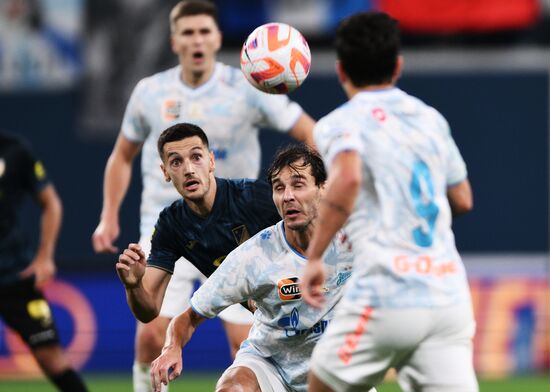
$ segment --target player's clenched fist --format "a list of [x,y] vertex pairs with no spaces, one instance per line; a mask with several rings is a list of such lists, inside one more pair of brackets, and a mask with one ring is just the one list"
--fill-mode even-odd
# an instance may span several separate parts
[[119,256],[118,261],[116,264],[116,270],[119,277],[125,287],[130,287],[137,286],[141,281],[145,273],[146,261],[145,253],[144,253],[139,244],[131,243]]

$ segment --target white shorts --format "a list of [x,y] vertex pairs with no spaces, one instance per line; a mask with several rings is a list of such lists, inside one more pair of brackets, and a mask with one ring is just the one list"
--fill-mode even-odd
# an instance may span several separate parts
[[282,378],[275,367],[268,361],[261,356],[248,353],[242,353],[238,352],[233,364],[225,371],[222,377],[231,369],[239,367],[245,367],[253,371],[256,376],[262,392],[289,392],[285,385]]
[[398,375],[398,381],[403,391],[413,391],[478,392],[478,387],[473,365],[473,339],[475,327],[472,310],[470,304],[443,308],[388,309],[372,308],[358,309],[347,303],[341,303],[332,321],[314,350],[311,362],[311,369],[318,378],[337,392],[347,392],[364,391],[366,386],[380,384],[389,368],[395,368]]
[[[190,299],[197,281],[204,282],[207,278],[190,262],[182,257],[176,261],[173,274],[167,287],[160,311],[159,315],[170,319],[186,310],[190,305]],[[253,314],[240,304],[236,304],[227,308],[218,315],[224,322],[243,325],[251,325],[253,322]],[[149,238],[141,238],[140,244],[147,258],[150,251],[151,242]]]

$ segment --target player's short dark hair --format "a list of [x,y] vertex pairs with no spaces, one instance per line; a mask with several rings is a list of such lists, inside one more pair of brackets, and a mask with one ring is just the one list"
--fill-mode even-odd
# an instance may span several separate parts
[[278,150],[272,163],[267,171],[267,181],[271,184],[274,177],[278,175],[286,166],[296,170],[305,168],[309,166],[316,185],[321,186],[327,180],[327,175],[324,164],[321,157],[318,152],[304,144],[301,143],[297,144],[292,144]]
[[205,0],[184,0],[177,3],[172,9],[170,13],[170,26],[172,31],[174,31],[177,20],[181,18],[186,16],[207,15],[211,16],[214,20],[217,26],[219,26],[219,19],[217,6],[213,2]]
[[357,87],[388,83],[392,81],[400,47],[400,34],[397,20],[382,12],[371,11],[357,13],[341,21],[336,31],[335,45],[338,59],[353,84]]
[[198,136],[206,147],[209,148],[209,142],[207,136],[203,130],[198,126],[194,124],[188,123],[178,123],[164,130],[159,137],[157,144],[157,149],[162,160],[163,158],[163,148],[166,143],[177,141],[196,136]]

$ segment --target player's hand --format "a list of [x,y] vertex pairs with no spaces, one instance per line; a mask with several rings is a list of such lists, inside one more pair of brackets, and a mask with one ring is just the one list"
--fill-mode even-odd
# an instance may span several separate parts
[[42,287],[54,277],[56,272],[56,266],[54,261],[50,258],[37,256],[31,263],[29,266],[19,273],[19,277],[23,279],[28,278],[33,275],[35,276],[35,287]]
[[120,231],[119,223],[115,220],[106,220],[102,219],[95,230],[92,236],[92,242],[93,248],[96,253],[116,253],[120,250],[112,243],[119,237]]
[[299,281],[300,285],[300,290],[303,301],[309,305],[316,308],[321,308],[325,301],[324,290],[323,288],[325,280],[325,272],[323,263],[321,259],[309,259],[301,278]]
[[129,288],[137,286],[141,281],[145,273],[146,263],[146,258],[144,253],[139,244],[131,243],[119,256],[118,261],[116,264],[116,270],[119,277],[125,287]]
[[163,348],[161,355],[151,363],[151,368],[150,375],[153,392],[161,392],[161,384],[167,385],[171,381],[177,378],[181,374],[183,365],[182,356],[182,349],[174,346],[171,346]]

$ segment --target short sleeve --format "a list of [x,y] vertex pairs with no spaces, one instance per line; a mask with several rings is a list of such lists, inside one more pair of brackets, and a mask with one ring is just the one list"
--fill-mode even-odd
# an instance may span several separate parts
[[287,95],[267,94],[248,86],[249,91],[249,100],[250,104],[258,109],[260,113],[260,121],[259,126],[265,126],[280,132],[288,132],[294,125],[303,112],[303,110],[299,104],[290,100]]
[[448,122],[440,115],[440,120],[442,123],[443,130],[448,153],[447,158],[446,180],[447,186],[452,186],[461,182],[467,178],[467,170],[465,162],[451,134],[451,131]]
[[147,91],[147,79],[142,79],[136,86],[133,91],[126,107],[121,127],[122,134],[130,141],[138,143],[144,142],[150,133],[151,129],[146,117],[147,111],[145,108],[144,101]]
[[356,151],[360,152],[364,150],[364,145],[358,125],[351,121],[332,119],[326,119],[319,122],[314,129],[314,139],[319,151],[322,156],[326,166],[329,167],[337,154],[344,151]]
[[191,299],[191,305],[195,311],[204,317],[208,318],[212,318],[231,305],[243,302],[251,298],[254,288],[250,278],[254,275],[249,267],[254,261],[251,251],[253,241],[250,240],[231,252],[224,261],[193,295]]
[[177,243],[167,211],[169,207],[161,212],[157,221],[151,240],[151,250],[147,261],[147,265],[156,267],[164,270],[172,274],[174,270],[175,264],[180,257],[179,253],[174,244]]
[[18,165],[21,169],[23,186],[30,194],[35,195],[41,192],[50,181],[44,166],[40,160],[35,157],[28,146],[21,143],[18,156]]

